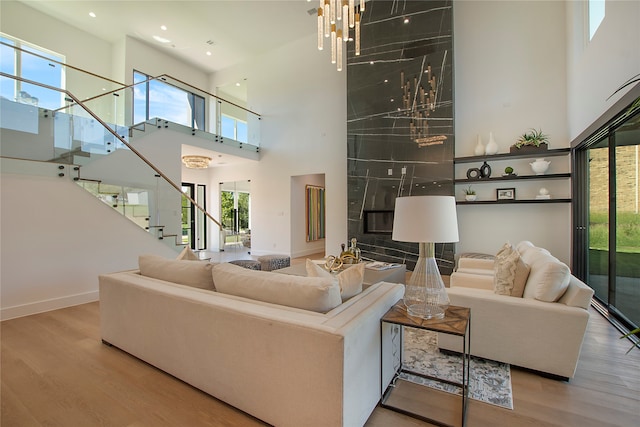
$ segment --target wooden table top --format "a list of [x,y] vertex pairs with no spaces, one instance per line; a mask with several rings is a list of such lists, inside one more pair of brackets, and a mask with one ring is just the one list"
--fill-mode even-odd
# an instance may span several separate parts
[[400,300],[382,317],[381,321],[400,325],[450,334],[464,336],[467,330],[468,324],[470,320],[470,308],[466,307],[453,306],[449,306],[445,312],[445,317],[442,319],[425,319],[409,315],[402,300]]

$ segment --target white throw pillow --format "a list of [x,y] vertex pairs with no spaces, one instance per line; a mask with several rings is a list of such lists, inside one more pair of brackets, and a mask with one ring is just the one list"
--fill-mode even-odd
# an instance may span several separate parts
[[193,287],[211,290],[215,290],[214,282],[211,273],[214,264],[209,262],[197,262],[185,260],[173,260],[154,255],[139,255],[139,269],[141,275]]
[[218,292],[291,307],[324,313],[329,311],[341,304],[340,290],[336,281],[330,278],[308,277],[272,272],[246,269],[242,267],[227,263],[215,265],[212,271],[212,276]]
[[342,302],[362,292],[365,264],[361,263],[355,264],[345,269],[337,274],[333,274],[316,264],[307,258],[306,263],[306,271],[308,277],[321,277],[330,278],[337,281],[340,288]]
[[534,261],[530,264],[530,271],[525,288],[523,298],[533,298],[541,301],[552,302],[558,301],[566,291],[568,287],[571,275],[569,267],[551,255],[540,252],[536,256]]
[[176,258],[178,260],[200,260],[197,255],[193,252],[189,246],[185,246],[185,247]]

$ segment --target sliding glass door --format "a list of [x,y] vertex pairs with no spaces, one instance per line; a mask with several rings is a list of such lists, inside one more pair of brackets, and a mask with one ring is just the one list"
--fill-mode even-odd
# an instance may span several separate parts
[[[576,158],[577,195],[586,195],[582,201],[579,196],[576,208],[576,251],[578,264],[584,263],[584,279],[595,291],[595,297],[603,309],[627,327],[637,327],[640,323],[640,112],[633,114],[623,114],[602,129],[579,149]],[[581,228],[586,230],[586,245],[581,244]]]

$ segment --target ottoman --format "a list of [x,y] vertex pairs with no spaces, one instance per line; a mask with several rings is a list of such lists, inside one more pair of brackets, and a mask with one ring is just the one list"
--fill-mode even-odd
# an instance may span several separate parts
[[228,262],[248,269],[257,270],[261,270],[261,264],[259,261],[251,260],[236,260]]
[[270,271],[285,268],[290,266],[290,257],[285,255],[264,255],[258,257],[258,261],[259,261],[261,265],[261,269],[264,271]]

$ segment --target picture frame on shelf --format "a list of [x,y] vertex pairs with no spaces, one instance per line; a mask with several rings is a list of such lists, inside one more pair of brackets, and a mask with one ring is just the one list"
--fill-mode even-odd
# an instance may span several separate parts
[[516,189],[514,188],[497,188],[496,190],[497,200],[515,200],[516,196]]

